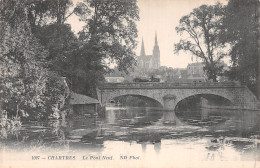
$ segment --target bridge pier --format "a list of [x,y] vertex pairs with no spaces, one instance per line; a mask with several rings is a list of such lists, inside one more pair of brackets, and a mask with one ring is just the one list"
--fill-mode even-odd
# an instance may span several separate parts
[[164,102],[163,108],[166,110],[174,110],[176,106],[177,102],[176,101],[176,96],[174,95],[167,95],[163,97],[163,104]]

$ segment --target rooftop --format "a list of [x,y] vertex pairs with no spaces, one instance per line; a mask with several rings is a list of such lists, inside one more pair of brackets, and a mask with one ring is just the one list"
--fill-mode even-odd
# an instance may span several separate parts
[[189,66],[196,66],[203,65],[203,62],[195,62],[197,63],[191,63],[187,65]]
[[71,91],[71,95],[70,104],[74,105],[75,104],[99,104],[99,101],[98,100],[85,95],[79,94],[72,92]]

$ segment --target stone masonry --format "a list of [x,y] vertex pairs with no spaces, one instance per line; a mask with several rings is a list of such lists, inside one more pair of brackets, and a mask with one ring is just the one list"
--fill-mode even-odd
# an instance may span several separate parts
[[223,97],[231,101],[234,106],[238,106],[244,109],[259,109],[259,103],[255,95],[246,87],[233,82],[225,82],[221,83],[205,82],[206,83],[200,82],[202,83],[105,83],[99,86],[97,90],[99,100],[102,106],[111,99],[121,96],[126,95],[139,95],[148,97],[158,101],[164,108],[170,110],[174,110],[177,104],[182,100],[186,98],[194,95],[203,94],[211,94]]

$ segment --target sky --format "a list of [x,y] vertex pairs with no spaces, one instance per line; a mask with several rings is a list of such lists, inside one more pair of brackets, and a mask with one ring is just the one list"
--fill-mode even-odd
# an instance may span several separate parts
[[[174,53],[174,43],[176,43],[180,40],[181,36],[177,35],[175,29],[176,25],[177,27],[182,16],[188,15],[193,9],[205,4],[214,5],[218,0],[137,0],[139,8],[139,13],[140,19],[137,23],[138,35],[137,42],[138,40],[138,45],[136,51],[137,56],[140,56],[140,52],[142,37],[144,41],[145,51],[147,55],[151,55],[154,45],[155,31],[157,31],[158,44],[159,44],[161,60],[161,66],[164,66],[176,68],[185,68],[189,63],[196,62],[196,59],[191,60],[191,54],[182,52],[181,51],[178,55]],[[79,22],[75,17],[71,17],[69,21],[71,23],[73,31],[77,32],[81,29],[84,24]],[[225,2],[225,0],[221,0]]]

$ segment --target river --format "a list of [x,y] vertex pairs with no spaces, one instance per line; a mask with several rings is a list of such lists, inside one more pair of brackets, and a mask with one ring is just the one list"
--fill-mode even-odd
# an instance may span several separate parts
[[260,160],[260,113],[257,111],[252,111],[213,109],[202,109],[179,111],[165,111],[160,108],[138,107],[107,107],[104,116],[87,115],[65,120],[56,120],[41,122],[33,122],[23,123],[22,127],[8,131],[1,129],[1,141],[2,153],[15,153],[19,152],[36,154],[40,152],[46,160],[51,160],[50,155],[60,155],[61,150],[66,155],[71,155],[76,156],[78,161],[87,160],[98,160],[105,155],[109,161],[109,156],[115,161],[119,161],[127,167],[127,163],[131,163],[145,167],[172,165],[187,167],[193,167],[201,161],[208,162],[223,162],[227,163],[232,162],[247,162],[252,163],[252,166]]

